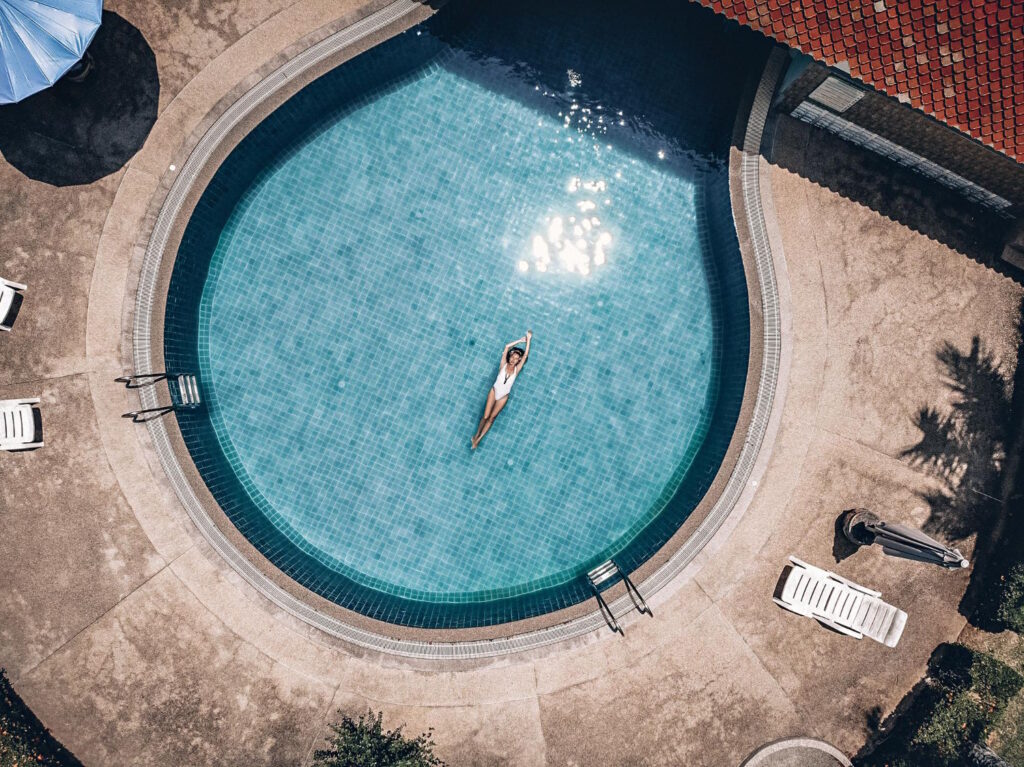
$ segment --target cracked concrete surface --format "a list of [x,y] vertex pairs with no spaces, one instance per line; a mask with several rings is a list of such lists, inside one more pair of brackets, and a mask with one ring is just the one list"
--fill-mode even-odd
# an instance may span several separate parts
[[[873,507],[889,518],[921,525],[930,515],[922,496],[936,481],[900,455],[921,437],[912,419],[922,404],[945,408],[953,397],[934,356],[944,342],[966,350],[975,335],[1012,369],[1021,286],[957,251],[800,173],[840,153],[852,168],[863,162],[858,152],[791,120],[780,120],[774,142],[784,164],[764,164],[791,290],[792,358],[781,424],[765,476],[746,515],[697,574],[659,602],[653,619],[629,617],[624,638],[601,634],[526,657],[438,667],[374,655],[329,640],[270,606],[213,553],[192,528],[148,450],[146,432],[118,417],[138,401],[112,380],[125,370],[123,322],[130,311],[130,273],[153,217],[149,202],[167,186],[167,168],[224,97],[282,55],[380,4],[318,0],[234,0],[220,3],[114,2],[106,6],[140,30],[155,53],[160,80],[158,120],[128,166],[87,185],[53,187],[0,160],[0,274],[30,285],[15,331],[0,338],[0,397],[41,395],[47,447],[36,452],[0,455],[5,489],[0,498],[0,660],[29,706],[86,765],[299,764],[308,759],[335,710],[383,709],[386,724],[433,731],[441,755],[455,765],[735,765],[761,743],[793,734],[821,737],[851,754],[864,740],[870,708],[891,709],[920,676],[935,644],[955,639],[964,623],[956,608],[969,576],[883,558],[878,550],[863,550],[837,564],[832,556],[834,516],[852,505]],[[790,552],[877,588],[911,615],[897,650],[836,635],[773,606],[770,592]]]

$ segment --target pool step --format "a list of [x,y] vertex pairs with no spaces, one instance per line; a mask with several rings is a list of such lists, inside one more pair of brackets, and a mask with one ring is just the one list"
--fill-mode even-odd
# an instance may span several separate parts
[[182,407],[195,408],[201,404],[201,400],[196,376],[191,374],[181,374],[177,378],[178,401]]
[[625,572],[619,568],[616,562],[610,559],[594,568],[587,573],[587,577],[602,614],[610,630],[621,635],[623,631],[611,609],[601,594],[602,587],[607,588],[619,579],[623,582],[634,608],[641,613],[653,617],[653,613],[639,591]]

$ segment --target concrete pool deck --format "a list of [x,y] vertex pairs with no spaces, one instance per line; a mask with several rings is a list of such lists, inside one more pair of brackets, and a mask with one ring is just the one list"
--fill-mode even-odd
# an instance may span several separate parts
[[[901,203],[915,204],[915,215],[941,217],[943,208],[922,206],[919,186],[907,175],[873,179],[888,190],[892,218],[806,179],[827,175],[861,178],[875,166],[860,153],[791,119],[775,125],[773,153],[761,164],[770,235],[784,254],[789,283],[792,354],[780,426],[765,475],[745,515],[695,576],[655,604],[655,618],[629,617],[623,639],[603,631],[530,656],[441,666],[358,651],[327,638],[272,607],[236,575],[192,528],[146,443],[146,430],[119,417],[139,401],[114,382],[131,354],[124,321],[134,297],[126,292],[156,212],[150,203],[188,152],[187,139],[214,119],[219,104],[307,45],[384,3],[247,0],[211,8],[111,1],[106,7],[139,29],[154,50],[160,79],[157,121],[128,166],[89,184],[57,187],[0,160],[0,226],[3,276],[30,285],[15,330],[4,336],[0,397],[42,395],[46,447],[33,453],[4,455],[0,565],[0,662],[29,706],[85,764],[299,764],[309,756],[335,710],[382,709],[386,724],[433,730],[440,754],[452,764],[649,764],[736,765],[762,743],[795,734],[819,737],[852,754],[863,743],[874,707],[886,714],[921,676],[933,647],[957,637],[965,622],[956,610],[969,576],[883,558],[878,550],[861,551],[837,564],[832,554],[834,518],[846,507],[870,506],[889,518],[922,525],[931,513],[922,495],[940,488],[939,481],[901,454],[922,438],[914,419],[924,405],[943,411],[954,397],[935,356],[947,342],[967,355],[974,337],[1012,371],[1022,286],[907,226]],[[896,650],[835,635],[773,606],[770,593],[790,552],[877,589],[911,615],[904,638]]]

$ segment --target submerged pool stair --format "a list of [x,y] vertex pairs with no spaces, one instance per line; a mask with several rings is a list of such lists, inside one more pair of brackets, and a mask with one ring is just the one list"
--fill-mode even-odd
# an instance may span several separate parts
[[616,617],[603,597],[601,592],[620,580],[623,582],[634,608],[641,613],[653,617],[653,613],[635,585],[626,573],[618,567],[614,560],[610,559],[594,568],[587,573],[587,578],[597,601],[601,612],[610,630],[621,635],[624,633]]
[[161,381],[167,381],[171,404],[124,413],[122,417],[130,418],[137,423],[162,416],[179,409],[194,409],[199,407],[202,402],[197,376],[193,374],[173,374],[165,372],[129,375],[117,378],[115,382],[124,383],[126,388],[135,389],[153,385]]

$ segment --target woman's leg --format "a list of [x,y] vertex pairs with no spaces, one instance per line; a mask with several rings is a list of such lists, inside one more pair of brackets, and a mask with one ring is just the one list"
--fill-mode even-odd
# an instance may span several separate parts
[[472,445],[475,449],[477,443],[482,435],[485,424],[490,417],[495,404],[495,398],[493,387],[489,389],[486,403],[483,415],[480,421],[476,432],[472,439]]
[[[482,424],[482,428],[475,440],[475,445],[478,445],[487,432],[488,432],[496,417],[504,407],[508,400],[508,395],[496,401],[490,411],[489,416],[485,416],[485,420]],[[493,397],[493,389],[492,394]]]

